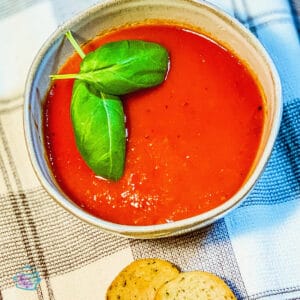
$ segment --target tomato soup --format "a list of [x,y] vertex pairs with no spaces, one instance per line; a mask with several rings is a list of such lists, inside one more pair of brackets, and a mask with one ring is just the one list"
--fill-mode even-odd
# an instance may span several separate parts
[[[256,155],[261,138],[264,118],[263,96],[255,80],[245,65],[229,51],[209,38],[179,26],[159,24],[130,26],[116,30],[95,38],[85,46],[85,52],[91,51],[108,42],[127,39],[135,39],[156,42],[167,48],[170,56],[170,68],[164,83],[156,87],[138,92],[122,97],[126,119],[126,126],[128,133],[126,148],[126,164],[123,177],[117,182],[105,180],[96,176],[83,160],[76,147],[70,116],[70,105],[74,80],[63,80],[55,81],[48,94],[44,108],[44,130],[47,152],[53,173],[62,190],[76,203],[89,213],[102,219],[121,224],[140,225],[147,225],[171,222],[200,214],[218,206],[223,203],[236,193],[246,179]],[[59,74],[79,72],[80,57],[75,53],[60,70]]]

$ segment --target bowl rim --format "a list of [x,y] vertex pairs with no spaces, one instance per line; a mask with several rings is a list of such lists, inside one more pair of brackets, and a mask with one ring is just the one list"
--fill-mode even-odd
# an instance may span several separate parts
[[[237,30],[248,40],[262,56],[272,76],[275,88],[275,96],[277,103],[272,126],[263,152],[256,166],[251,175],[242,186],[232,197],[222,204],[208,211],[192,217],[168,223],[152,225],[127,225],[115,223],[96,217],[87,212],[71,200],[66,198],[51,186],[44,176],[38,161],[32,140],[33,131],[31,125],[30,104],[31,102],[32,86],[43,57],[56,40],[62,37],[63,33],[74,26],[94,12],[103,9],[119,2],[118,0],[105,0],[88,8],[84,11],[75,15],[57,28],[50,36],[42,46],[38,52],[30,68],[25,85],[24,102],[23,121],[26,145],[33,168],[39,180],[52,199],[74,215],[82,220],[106,231],[128,237],[139,238],[143,238],[160,237],[173,235],[180,231],[188,231],[207,226],[222,217],[242,202],[251,190],[262,173],[271,154],[280,126],[282,114],[282,95],[281,84],[279,76],[275,66],[269,55],[258,39],[236,19],[216,6],[201,0],[196,1],[192,0],[179,0],[182,2],[189,3],[197,7],[204,7],[212,12],[225,21],[230,23]],[[131,0],[125,0],[124,2],[131,2]]]

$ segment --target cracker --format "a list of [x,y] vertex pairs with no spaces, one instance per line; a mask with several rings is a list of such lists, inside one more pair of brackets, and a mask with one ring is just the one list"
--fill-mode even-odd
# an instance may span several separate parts
[[179,273],[178,268],[170,262],[163,260],[154,258],[149,258],[145,259],[140,259],[133,262],[122,270],[113,281],[107,291],[106,296],[106,300],[130,300],[134,299],[141,300],[153,300],[158,289],[166,282],[175,278]]
[[194,300],[198,299],[205,300],[231,300],[236,299],[233,293],[223,280],[213,274],[205,272],[199,271],[194,271],[188,272],[181,273],[174,279],[168,282],[161,287],[158,291],[154,300]]

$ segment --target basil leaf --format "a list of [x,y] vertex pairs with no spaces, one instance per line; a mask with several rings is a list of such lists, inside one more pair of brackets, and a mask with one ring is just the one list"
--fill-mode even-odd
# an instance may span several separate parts
[[113,95],[124,95],[138,90],[155,86],[163,82],[167,73],[169,60],[167,49],[156,43],[148,42],[137,40],[124,40],[122,41],[108,43],[102,46],[86,55],[81,63],[79,74],[64,74],[50,76],[54,79],[62,79],[73,78],[82,80],[87,82],[105,93]]
[[71,116],[77,147],[88,166],[99,176],[113,180],[118,180],[123,174],[125,159],[125,146],[126,140],[125,133],[124,114],[121,100],[116,96],[109,95],[100,91],[80,80],[75,80],[71,105]]

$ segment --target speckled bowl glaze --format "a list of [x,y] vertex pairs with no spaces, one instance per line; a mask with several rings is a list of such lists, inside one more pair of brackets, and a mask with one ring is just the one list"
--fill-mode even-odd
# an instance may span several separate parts
[[[56,201],[67,210],[79,218],[106,231],[133,238],[154,238],[178,235],[209,225],[225,215],[242,201],[250,191],[261,174],[270,155],[280,125],[282,106],[280,81],[276,70],[271,60],[263,47],[255,37],[237,21],[217,8],[204,2],[185,0],[127,0],[119,1],[104,1],[68,21],[57,29],[43,46],[34,61],[28,77],[25,95],[24,112],[24,120],[25,134],[29,153],[34,169],[43,186]],[[261,142],[252,168],[246,181],[237,193],[223,204],[214,209],[196,216],[171,223],[149,226],[129,226],[112,223],[93,216],[85,211],[65,195],[56,182],[47,161],[43,138],[42,117],[43,102],[50,86],[49,74],[54,74],[73,51],[71,46],[64,37],[64,33],[70,29],[80,43],[86,42],[99,33],[131,23],[147,22],[150,20],[161,20],[173,23],[185,24],[186,26],[209,36],[235,53],[252,71],[265,95],[266,117]]]

